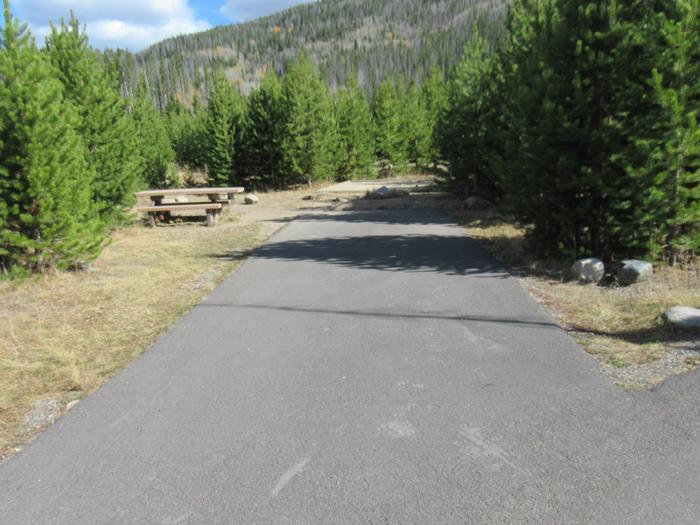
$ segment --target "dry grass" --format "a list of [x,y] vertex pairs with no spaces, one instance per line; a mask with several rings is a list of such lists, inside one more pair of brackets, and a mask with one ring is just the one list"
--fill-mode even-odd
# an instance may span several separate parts
[[550,310],[560,324],[580,342],[588,352],[603,363],[605,371],[620,385],[629,388],[645,388],[652,387],[670,376],[690,370],[700,363],[700,342],[695,334],[673,333],[661,318],[667,308],[680,305],[700,307],[700,269],[674,269],[658,266],[653,279],[626,288],[586,285],[564,280],[563,275],[568,264],[550,261],[538,261],[528,252],[524,237],[524,232],[491,212],[463,212],[455,202],[450,207],[471,235],[482,240],[489,249],[519,276],[522,284],[536,299]]
[[261,204],[253,207],[239,207],[236,214],[224,215],[215,228],[207,228],[197,222],[148,229],[139,224],[116,233],[112,242],[87,271],[71,273],[54,273],[18,282],[0,281],[0,461],[53,419],[44,417],[39,428],[31,428],[27,420],[46,399],[59,408],[97,388],[146,349],[172,324],[207,295],[240,261],[233,257],[219,257],[224,254],[241,253],[258,245],[290,218],[300,212],[301,192],[285,192],[261,196]]

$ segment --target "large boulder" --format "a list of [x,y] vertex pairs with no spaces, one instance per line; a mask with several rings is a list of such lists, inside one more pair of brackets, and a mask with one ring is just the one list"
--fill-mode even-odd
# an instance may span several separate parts
[[259,198],[254,194],[247,194],[244,199],[244,203],[248,205],[251,205],[259,203]]
[[653,265],[650,263],[645,261],[629,259],[631,260],[623,260],[618,267],[616,273],[618,281],[622,286],[627,286],[637,282],[649,279],[653,274]]
[[576,261],[572,266],[571,269],[572,276],[577,280],[584,283],[599,283],[603,278],[605,274],[605,269],[604,264],[601,260],[594,258],[585,258]]
[[672,327],[677,329],[700,332],[700,309],[689,307],[680,306],[667,309],[664,315],[665,318]]

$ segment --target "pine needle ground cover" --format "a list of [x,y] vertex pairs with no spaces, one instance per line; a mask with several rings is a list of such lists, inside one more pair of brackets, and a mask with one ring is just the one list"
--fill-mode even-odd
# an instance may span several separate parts
[[265,240],[289,218],[311,205],[301,199],[302,191],[261,195],[261,205],[242,208],[223,219],[213,228],[206,228],[201,223],[188,223],[151,229],[138,225],[118,231],[111,243],[88,270],[80,272],[55,272],[17,282],[0,280],[0,460],[9,455],[61,413],[72,400],[80,399],[101,385],[141,354],[171,325],[215,288],[241,262],[242,254]]
[[700,270],[698,266],[682,269],[656,264],[654,279],[624,288],[580,284],[563,279],[569,265],[558,262],[538,260],[528,248],[523,231],[493,212],[464,212],[458,203],[452,203],[450,207],[464,225],[469,235],[479,239],[518,276],[525,289],[553,314],[558,323],[565,329],[594,357],[601,363],[604,372],[617,384],[628,389],[651,388],[671,376],[693,370],[700,362],[700,339],[696,334],[674,333],[664,323],[662,316],[667,308],[680,305],[700,308]]

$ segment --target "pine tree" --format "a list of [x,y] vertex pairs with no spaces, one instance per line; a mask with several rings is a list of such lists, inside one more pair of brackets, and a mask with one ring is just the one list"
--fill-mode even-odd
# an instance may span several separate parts
[[337,146],[337,131],[327,84],[323,81],[317,68],[306,55],[302,54],[294,62],[290,64],[282,82],[283,98],[286,116],[286,130],[283,148],[287,167],[293,180],[298,181],[306,181],[333,176],[333,151]]
[[429,149],[427,153],[427,160],[433,167],[437,167],[441,155],[439,146],[440,142],[440,123],[447,110],[447,90],[444,75],[439,69],[433,68],[432,72],[423,85],[422,92],[423,103],[426,109],[428,130],[430,137]]
[[447,109],[441,113],[440,129],[444,130],[443,151],[450,164],[450,181],[455,190],[466,195],[474,194],[494,200],[498,197],[501,191],[500,184],[491,161],[496,141],[491,140],[497,122],[494,107],[496,103],[496,91],[499,86],[497,75],[499,71],[498,56],[488,53],[485,40],[481,36],[476,28],[473,28],[472,38],[465,48],[462,60],[456,67],[453,78],[449,86]]
[[404,94],[402,98],[401,110],[402,128],[405,137],[407,160],[419,167],[425,167],[430,163],[432,138],[427,108],[419,88],[413,83]]
[[78,120],[72,105],[63,100],[62,88],[45,56],[39,52],[30,34],[11,15],[8,0],[4,0],[4,27],[0,33],[0,264],[4,270],[21,267],[40,271],[50,267],[64,268],[81,266],[96,256],[104,241],[104,229],[91,199],[91,173],[86,164],[82,140],[74,128]]
[[240,168],[253,188],[282,188],[289,182],[283,149],[286,129],[286,115],[283,100],[282,86],[275,71],[271,69],[267,74],[260,86],[250,94],[247,100],[247,107],[243,127],[243,139],[239,158]]
[[[644,185],[641,204],[636,210],[636,226],[647,233],[640,238],[648,243],[644,248],[658,257],[663,257],[674,265],[680,260],[691,257],[700,250],[700,125],[698,121],[700,117],[700,0],[684,0],[670,3],[669,9],[660,9],[654,18],[659,24],[660,39],[649,84],[653,89],[655,107],[642,118],[637,128],[642,130],[635,144],[641,151],[643,164],[635,167],[632,159],[630,176]],[[649,35],[647,23],[645,36]]]
[[57,71],[64,88],[64,98],[75,106],[80,116],[77,129],[85,144],[86,161],[93,172],[93,197],[105,219],[113,223],[124,219],[125,210],[134,204],[133,192],[141,183],[141,164],[133,121],[127,111],[127,103],[119,94],[116,81],[112,73],[89,46],[87,36],[80,31],[78,20],[72,16],[68,24],[61,22],[60,28],[53,26],[46,44],[49,58]]
[[182,102],[176,99],[170,102],[166,107],[165,114],[166,124],[170,141],[174,150],[177,163],[192,170],[204,170],[206,165],[205,153],[207,148],[206,134],[204,126],[204,112],[196,105],[190,112]]
[[370,175],[374,156],[373,135],[369,132],[372,128],[372,117],[367,99],[359,87],[357,80],[353,76],[348,87],[339,92],[336,107],[339,135],[338,160],[338,175],[340,179],[362,178]]
[[216,186],[227,186],[233,183],[236,172],[235,167],[236,151],[241,139],[244,108],[244,101],[240,93],[231,86],[223,73],[216,73],[213,88],[209,98],[205,126],[208,142],[206,155],[209,184]]
[[175,154],[171,145],[164,119],[156,110],[149,94],[145,79],[144,77],[138,86],[133,105],[132,113],[136,129],[136,134],[140,148],[140,154],[143,161],[143,178],[151,188],[166,188],[176,185],[177,181],[174,171]]
[[375,94],[372,104],[373,125],[375,136],[376,155],[383,164],[383,173],[390,174],[400,171],[405,167],[407,152],[406,138],[402,128],[401,110],[400,101],[395,84],[390,79],[385,79],[380,85]]

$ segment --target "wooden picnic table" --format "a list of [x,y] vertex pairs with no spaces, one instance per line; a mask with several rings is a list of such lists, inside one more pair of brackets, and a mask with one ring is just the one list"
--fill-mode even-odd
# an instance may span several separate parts
[[219,200],[221,195],[227,195],[227,200],[232,201],[236,195],[245,192],[244,188],[240,187],[200,187],[196,188],[164,189],[143,191],[135,193],[135,197],[148,197],[157,205],[161,204],[163,199],[167,197],[172,197],[194,195],[205,195],[209,197],[210,201],[215,202]]
[[[169,216],[174,211],[193,211],[202,210],[207,212],[207,226],[213,226],[215,217],[220,213],[224,205],[230,205],[234,199],[235,195],[244,192],[244,187],[201,187],[199,188],[165,189],[143,191],[134,193],[135,197],[151,198],[152,206],[140,206],[138,210],[149,214],[149,227],[155,227],[157,217],[161,215]],[[163,203],[163,199],[170,197],[187,196],[190,195],[200,195],[209,197],[209,202],[199,202],[193,203],[187,202]],[[223,195],[227,196],[222,199]]]

